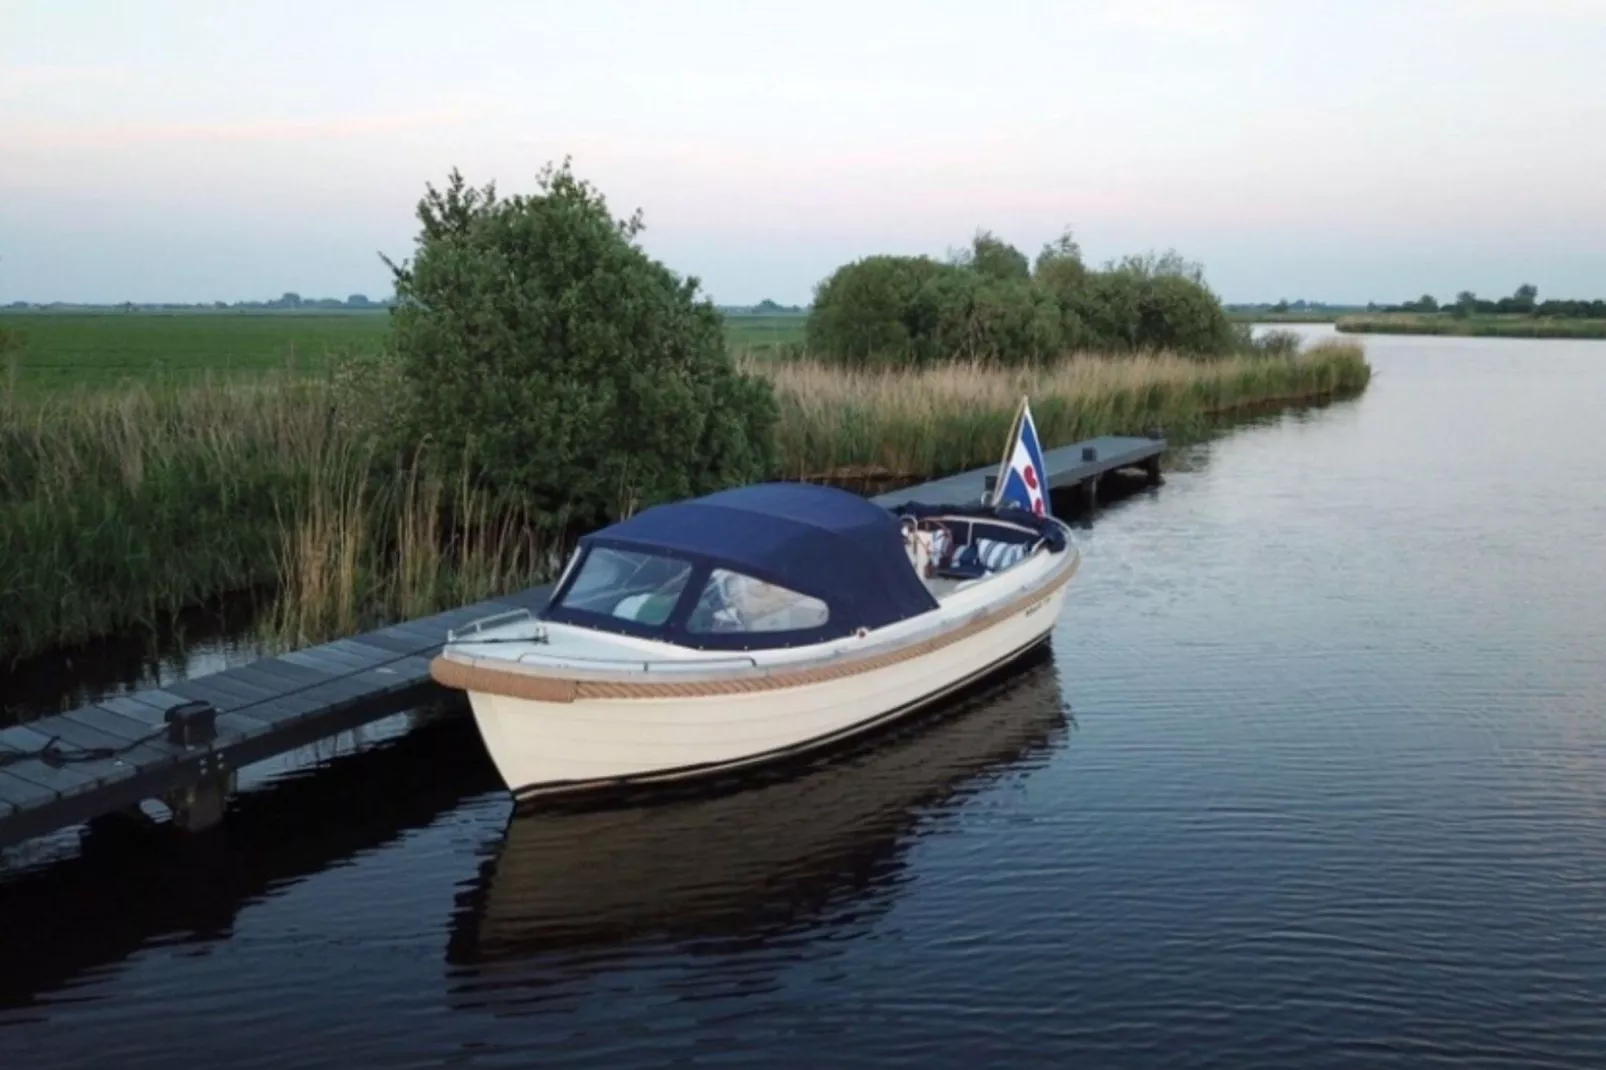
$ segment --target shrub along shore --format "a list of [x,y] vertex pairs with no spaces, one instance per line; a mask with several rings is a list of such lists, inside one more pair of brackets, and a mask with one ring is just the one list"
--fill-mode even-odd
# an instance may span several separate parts
[[1531,315],[1489,315],[1461,316],[1448,312],[1433,313],[1386,313],[1340,317],[1334,327],[1341,333],[1365,333],[1558,339],[1606,339],[1606,318],[1555,318]]
[[[404,458],[382,451],[367,429],[385,410],[360,411],[365,395],[332,379],[281,374],[176,386],[144,385],[107,392],[80,390],[24,398],[0,393],[0,662],[154,622],[182,608],[240,589],[265,588],[277,593],[261,621],[265,639],[278,646],[304,645],[484,598],[551,577],[567,549],[566,536],[475,484],[466,465],[439,462],[426,451]],[[994,463],[1020,395],[1029,395],[1045,446],[1160,425],[1177,441],[1198,437],[1230,421],[1219,413],[1259,402],[1298,403],[1352,395],[1364,389],[1370,372],[1359,345],[1328,342],[1296,356],[1239,356],[1206,362],[1168,354],[1113,358],[1082,354],[1031,369],[952,364],[916,369],[855,370],[818,361],[744,361],[742,370],[771,384],[777,404],[775,477],[825,479],[868,469],[921,479]]]

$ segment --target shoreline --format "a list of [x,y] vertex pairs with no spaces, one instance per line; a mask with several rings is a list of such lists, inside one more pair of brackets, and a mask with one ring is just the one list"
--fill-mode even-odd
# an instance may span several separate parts
[[1476,316],[1464,318],[1438,314],[1414,314],[1400,313],[1339,317],[1335,323],[1336,330],[1343,334],[1383,334],[1470,337],[1496,337],[1534,339],[1606,339],[1606,319],[1562,319],[1521,316]]

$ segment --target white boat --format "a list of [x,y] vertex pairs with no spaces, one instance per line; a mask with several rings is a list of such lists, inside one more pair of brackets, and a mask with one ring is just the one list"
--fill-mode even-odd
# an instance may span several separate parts
[[[486,748],[509,790],[520,800],[707,777],[804,754],[895,722],[1000,669],[1048,639],[1080,559],[1066,526],[1037,505],[902,505],[889,510],[850,492],[808,483],[765,483],[653,508],[582,538],[543,610],[490,617],[451,634],[430,670],[437,683],[466,692]],[[1032,434],[1029,484],[1041,488],[1041,459]]]

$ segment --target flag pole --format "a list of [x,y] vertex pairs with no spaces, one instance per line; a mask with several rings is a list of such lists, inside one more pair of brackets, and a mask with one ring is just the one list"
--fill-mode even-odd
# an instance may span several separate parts
[[1000,498],[1008,470],[1009,463],[1019,434],[1027,404],[1027,397],[1023,395],[1022,401],[1014,416],[996,477],[990,501],[986,501],[985,504],[996,505]]

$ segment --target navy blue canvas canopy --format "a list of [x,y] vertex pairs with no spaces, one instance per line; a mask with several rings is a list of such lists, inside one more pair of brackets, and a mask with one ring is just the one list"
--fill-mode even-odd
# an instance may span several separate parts
[[[907,558],[898,517],[861,496],[832,487],[800,483],[765,483],[722,491],[696,499],[657,506],[579,539],[586,551],[599,547],[671,556],[692,563],[693,569],[679,603],[662,627],[648,626],[562,605],[566,590],[555,591],[545,617],[704,647],[794,645],[849,635],[859,628],[877,628],[936,608],[937,603]],[[826,625],[803,633],[688,636],[681,627],[711,570],[716,568],[739,572],[823,601],[830,611]]]

